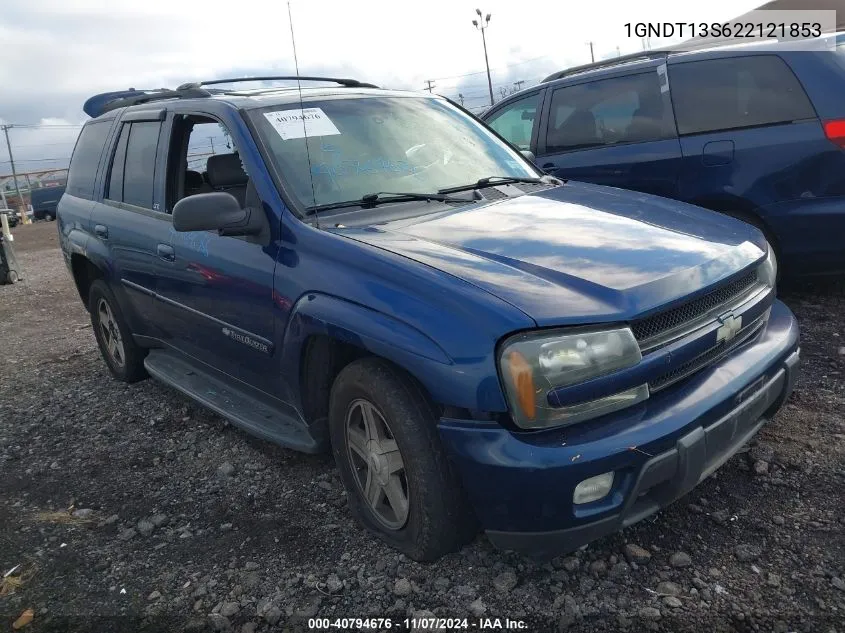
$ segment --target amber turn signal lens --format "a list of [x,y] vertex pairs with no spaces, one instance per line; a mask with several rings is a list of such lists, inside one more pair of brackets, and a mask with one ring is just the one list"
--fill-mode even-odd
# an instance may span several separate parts
[[533,378],[533,373],[530,365],[524,356],[517,351],[513,351],[508,354],[508,361],[507,366],[511,376],[512,384],[516,387],[516,391],[519,404],[523,414],[527,418],[533,420],[536,416],[535,388]]

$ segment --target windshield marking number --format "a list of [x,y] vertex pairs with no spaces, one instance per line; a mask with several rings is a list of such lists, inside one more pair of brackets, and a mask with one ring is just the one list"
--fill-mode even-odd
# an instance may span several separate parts
[[273,128],[283,140],[287,140],[308,137],[337,135],[341,133],[334,124],[325,114],[321,108],[307,108],[303,109],[293,109],[263,113]]

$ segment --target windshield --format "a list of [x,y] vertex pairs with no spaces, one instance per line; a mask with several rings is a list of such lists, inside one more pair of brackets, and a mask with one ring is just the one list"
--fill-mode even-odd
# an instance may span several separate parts
[[301,109],[298,104],[275,106],[248,112],[269,150],[271,156],[302,205],[307,208],[321,205],[361,199],[364,195],[382,192],[429,193],[451,187],[470,184],[488,176],[535,177],[539,175],[523,157],[496,137],[479,122],[442,100],[416,97],[374,97],[306,102],[304,113],[313,184],[309,178],[309,157],[306,150]]

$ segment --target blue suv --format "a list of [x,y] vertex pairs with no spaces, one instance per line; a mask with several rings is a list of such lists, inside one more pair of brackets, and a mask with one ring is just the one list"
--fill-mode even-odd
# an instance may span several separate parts
[[798,326],[790,310],[775,298],[776,262],[762,232],[744,222],[666,198],[589,184],[563,183],[543,173],[472,115],[439,96],[379,89],[353,80],[300,80],[306,86],[247,88],[231,80],[185,85],[176,90],[119,92],[91,97],[84,108],[91,116],[77,141],[58,215],[61,246],[106,364],[115,378],[129,383],[151,375],[226,417],[249,432],[301,452],[333,451],[353,515],[377,536],[416,560],[429,560],[460,547],[483,528],[495,545],[539,556],[565,552],[650,515],[694,487],[746,443],[777,411],[794,386],[798,367]]
[[784,273],[791,275],[845,272],[845,36],[839,35],[822,51],[784,51],[782,44],[770,43],[687,52],[652,52],[623,57],[555,73],[536,86],[503,100],[481,117],[513,145],[536,154],[538,167],[557,176],[646,192],[677,199],[737,217],[760,228],[777,253]]

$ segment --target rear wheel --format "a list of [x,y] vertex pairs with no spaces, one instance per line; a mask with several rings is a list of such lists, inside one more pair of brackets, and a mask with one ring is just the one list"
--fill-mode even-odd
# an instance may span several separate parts
[[14,284],[18,282],[19,278],[18,273],[14,270],[9,270],[6,275],[7,283],[10,284]]
[[52,221],[55,219],[53,215],[50,213],[45,213],[44,218],[47,221]]
[[148,377],[142,362],[147,351],[135,344],[114,296],[107,284],[102,280],[95,280],[90,287],[88,305],[95,336],[103,358],[113,376],[120,381],[131,383]]
[[434,411],[416,383],[399,369],[380,359],[368,358],[353,362],[341,371],[332,387],[329,418],[333,453],[346,489],[352,514],[369,530],[381,539],[413,559],[421,561],[433,560],[458,549],[475,535],[477,528],[464,496],[460,483],[449,463],[438,436]]

